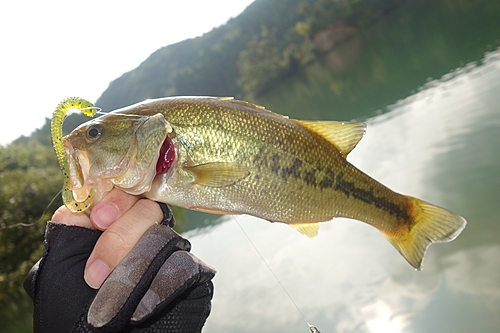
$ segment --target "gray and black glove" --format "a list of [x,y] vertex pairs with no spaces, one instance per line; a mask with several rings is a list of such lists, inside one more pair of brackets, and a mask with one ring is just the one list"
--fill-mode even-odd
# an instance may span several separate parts
[[168,226],[173,224],[173,217],[166,205],[161,204],[165,215],[162,224],[151,227],[132,250],[113,271],[98,291],[88,287],[83,278],[83,274],[86,262],[101,232],[85,228],[48,222],[46,233],[45,250],[41,260],[32,268],[25,281],[25,289],[34,301],[34,332],[58,332],[90,333],[99,332],[162,332],[183,333],[200,332],[210,312],[213,287],[211,280],[215,274],[215,270],[188,252],[191,244]]

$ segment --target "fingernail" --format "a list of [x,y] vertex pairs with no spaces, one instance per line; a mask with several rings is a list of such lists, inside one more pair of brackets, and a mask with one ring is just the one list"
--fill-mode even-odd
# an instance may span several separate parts
[[91,263],[89,267],[86,268],[84,274],[84,278],[86,282],[91,288],[98,289],[110,273],[110,269],[101,259],[96,259]]
[[92,219],[94,223],[98,229],[106,229],[114,222],[115,222],[118,217],[118,208],[113,204],[109,203],[97,208],[97,211],[93,212]]

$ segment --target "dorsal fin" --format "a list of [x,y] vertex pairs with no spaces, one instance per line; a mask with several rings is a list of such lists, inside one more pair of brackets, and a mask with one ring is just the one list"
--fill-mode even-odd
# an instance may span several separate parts
[[244,101],[235,99],[232,97],[219,97],[218,99],[231,102],[232,103],[242,105],[261,112],[267,113],[284,118],[288,119],[290,117],[276,113],[267,109],[263,106]]
[[366,124],[358,122],[347,122],[325,121],[313,121],[295,120],[301,125],[325,138],[337,148],[345,157],[350,153],[365,134]]

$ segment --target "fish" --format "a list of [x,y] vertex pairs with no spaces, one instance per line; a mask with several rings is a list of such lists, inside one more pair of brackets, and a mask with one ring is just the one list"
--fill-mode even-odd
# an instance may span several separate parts
[[372,178],[347,161],[347,157],[365,134],[366,124],[358,122],[296,120],[273,112],[261,106],[231,98],[207,97],[167,97],[148,100],[116,110],[82,124],[62,139],[69,168],[68,185],[72,192],[69,201],[84,202],[92,195],[95,204],[115,186],[128,193],[188,209],[217,214],[247,214],[272,222],[286,223],[308,237],[315,237],[318,233],[319,224],[340,217],[358,220],[377,228],[415,269],[421,269],[425,252],[432,243],[453,241],[467,225],[464,218],[447,210],[413,197],[397,193]]

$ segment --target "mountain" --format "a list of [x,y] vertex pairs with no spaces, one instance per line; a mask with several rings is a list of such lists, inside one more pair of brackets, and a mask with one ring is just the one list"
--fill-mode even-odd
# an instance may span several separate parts
[[237,17],[223,25],[202,36],[164,47],[155,52],[138,67],[113,81],[96,102],[103,110],[108,111],[150,98],[178,95],[196,95],[233,96],[239,98],[254,97],[268,91],[287,75],[314,60],[317,56],[314,38],[317,32],[332,24],[338,23],[356,26],[360,26],[368,24],[404,0],[366,0],[362,1],[342,0],[256,0]]

